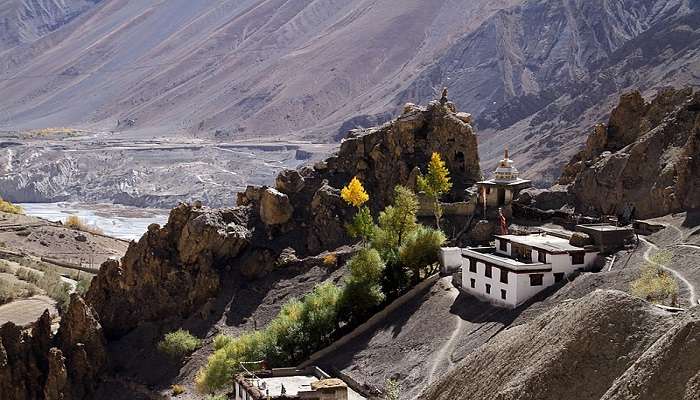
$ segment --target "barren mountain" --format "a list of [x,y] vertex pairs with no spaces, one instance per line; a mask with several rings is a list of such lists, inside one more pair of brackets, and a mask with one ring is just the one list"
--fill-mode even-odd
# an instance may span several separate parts
[[184,134],[219,141],[271,136],[319,141],[342,137],[349,128],[371,125],[387,120],[407,101],[424,103],[445,85],[451,89],[451,99],[476,116],[481,133],[482,162],[490,169],[505,143],[511,147],[520,166],[540,184],[551,183],[559,174],[561,166],[583,145],[585,129],[603,118],[621,91],[637,87],[646,96],[667,85],[699,84],[700,80],[700,32],[697,2],[686,0],[579,0],[423,1],[325,0],[303,1],[261,0],[143,1],[109,0],[100,1],[10,0],[0,10],[5,22],[0,34],[0,128],[17,129],[65,126],[124,131],[122,138]]

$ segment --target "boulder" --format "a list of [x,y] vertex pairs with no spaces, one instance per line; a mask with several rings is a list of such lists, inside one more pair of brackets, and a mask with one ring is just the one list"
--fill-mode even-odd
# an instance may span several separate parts
[[571,237],[569,241],[569,243],[573,246],[580,247],[584,247],[593,244],[593,242],[591,238],[588,234],[581,232],[574,232]]
[[294,170],[284,170],[279,173],[276,179],[276,189],[280,192],[289,195],[300,192],[304,186],[304,179],[298,171]]
[[291,219],[294,210],[287,195],[273,188],[268,188],[263,192],[260,203],[260,216],[262,221],[267,225],[279,225],[287,223]]

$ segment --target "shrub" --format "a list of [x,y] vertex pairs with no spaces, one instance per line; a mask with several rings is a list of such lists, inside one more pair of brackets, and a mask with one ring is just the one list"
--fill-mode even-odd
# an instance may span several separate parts
[[218,334],[215,338],[213,342],[213,346],[214,350],[218,350],[224,347],[230,343],[235,339],[230,336],[229,336],[222,334]]
[[187,331],[180,328],[179,330],[166,334],[163,340],[158,343],[158,350],[171,357],[177,359],[181,358],[191,353],[201,346],[201,340],[197,338]]
[[16,270],[15,274],[19,279],[36,284],[39,282],[42,276],[40,273],[36,272],[24,267],[21,267]]
[[0,197],[0,212],[3,212],[13,214],[23,214],[23,209],[19,206],[15,205],[8,201],[4,200]]
[[389,378],[386,382],[384,400],[399,400],[400,396],[400,387],[397,381]]
[[172,395],[174,396],[178,396],[186,392],[186,390],[183,385],[179,385],[175,384],[177,385],[172,385],[171,390]]
[[87,291],[89,290],[92,278],[92,276],[88,276],[83,278],[79,280],[76,286],[76,292],[82,296],[84,296]]
[[[427,227],[421,226],[409,236],[399,250],[399,256],[401,263],[412,271],[412,278],[414,282],[420,281],[420,274],[422,269],[429,268],[438,262],[439,250],[446,240],[445,234],[441,231]],[[426,273],[433,272],[426,269]]]
[[352,322],[358,322],[368,315],[371,311],[384,301],[385,297],[381,289],[381,282],[383,278],[385,266],[377,250],[369,248],[361,250],[351,258],[348,263],[348,267],[350,274],[346,279],[346,283],[340,303],[341,314],[346,315],[348,320]]
[[323,257],[323,262],[324,266],[328,267],[332,267],[336,265],[337,263],[337,257],[335,253],[329,253]]
[[668,301],[673,305],[675,305],[678,293],[678,286],[675,280],[672,276],[657,265],[647,264],[642,269],[639,278],[632,282],[631,287],[632,294],[654,303],[663,303]]
[[206,400],[228,400],[228,396],[227,396],[224,394],[221,394],[217,395],[211,395],[206,397]]
[[97,234],[103,234],[103,232],[98,226],[90,225],[85,221],[78,216],[74,215],[69,215],[66,220],[64,224],[67,227],[72,229],[90,233]]

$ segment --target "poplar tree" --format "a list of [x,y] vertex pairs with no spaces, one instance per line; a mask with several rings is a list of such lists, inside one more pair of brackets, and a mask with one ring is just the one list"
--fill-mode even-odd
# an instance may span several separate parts
[[422,191],[430,198],[433,204],[433,209],[436,221],[436,225],[438,230],[440,229],[440,221],[443,212],[439,202],[440,197],[452,188],[452,184],[450,180],[449,171],[440,156],[437,152],[433,152],[428,167],[428,171],[426,175],[419,175],[417,178],[417,187]]

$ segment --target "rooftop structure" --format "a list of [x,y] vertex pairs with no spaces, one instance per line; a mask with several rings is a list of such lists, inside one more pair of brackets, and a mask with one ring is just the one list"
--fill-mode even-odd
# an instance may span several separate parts
[[507,149],[504,152],[504,157],[499,163],[493,174],[495,176],[491,179],[477,182],[477,185],[481,194],[479,200],[483,205],[484,199],[487,206],[499,207],[509,205],[520,190],[527,188],[531,186],[531,181],[519,178],[519,172],[515,166],[513,160],[509,158],[509,153]]
[[235,374],[233,400],[266,400],[270,399],[289,400],[301,399],[312,400],[364,400],[365,398],[352,389],[341,379],[333,378],[317,367],[309,367],[304,369],[284,368]]

